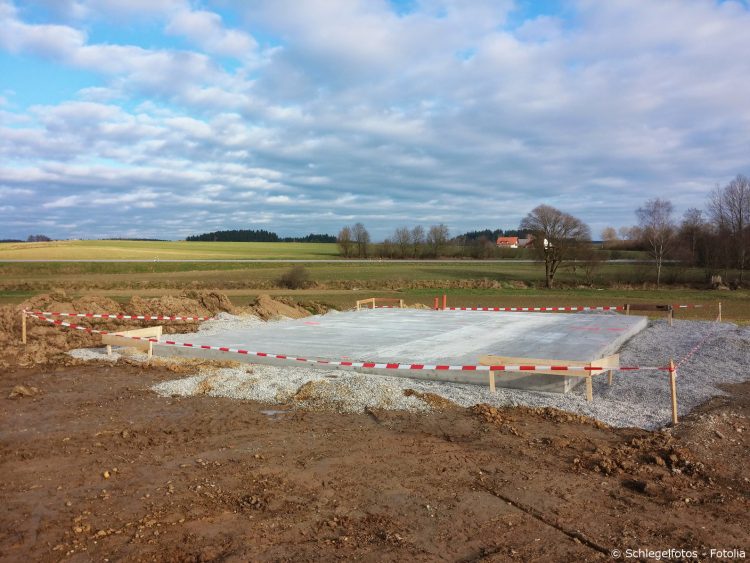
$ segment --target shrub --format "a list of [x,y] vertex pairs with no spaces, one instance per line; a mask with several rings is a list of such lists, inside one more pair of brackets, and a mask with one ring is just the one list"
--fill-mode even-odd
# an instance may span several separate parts
[[289,289],[302,289],[308,287],[310,284],[310,273],[303,265],[295,265],[281,275],[277,283],[282,287]]

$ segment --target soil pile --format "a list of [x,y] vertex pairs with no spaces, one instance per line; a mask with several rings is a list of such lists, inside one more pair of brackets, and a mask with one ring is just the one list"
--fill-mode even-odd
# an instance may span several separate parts
[[[62,353],[70,349],[96,346],[100,344],[99,337],[82,331],[64,329],[34,318],[27,318],[27,346],[21,343],[21,313],[23,309],[35,311],[97,313],[119,313],[148,315],[212,316],[220,312],[236,312],[235,308],[227,296],[221,293],[206,291],[186,291],[176,296],[167,296],[151,299],[133,297],[129,303],[123,305],[107,297],[92,295],[76,298],[69,296],[63,291],[56,291],[51,293],[38,295],[16,306],[0,306],[0,369],[13,365],[28,366],[53,362],[59,365],[70,365],[78,361]],[[142,322],[130,320],[96,320],[81,318],[63,318],[64,321],[101,330],[125,330],[145,326]],[[164,333],[196,330],[197,323],[178,322],[165,324]]]
[[267,294],[260,294],[250,306],[248,312],[264,320],[269,320],[284,317],[296,319],[310,316],[310,312],[298,305],[280,300],[276,300],[272,298]]

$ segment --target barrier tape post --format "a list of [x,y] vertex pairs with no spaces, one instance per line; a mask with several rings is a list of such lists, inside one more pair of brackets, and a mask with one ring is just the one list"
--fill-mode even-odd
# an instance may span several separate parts
[[721,323],[722,321],[722,303],[720,300],[718,303],[718,315],[717,322]]
[[442,303],[442,308],[444,311],[447,307],[447,295],[445,294],[443,294]]
[[670,386],[671,396],[672,418],[672,422],[675,426],[678,422],[677,405],[676,382],[677,369],[675,366],[673,359],[670,359],[669,366]]
[[437,310],[439,309],[439,298],[436,296],[434,299],[434,309]]
[[27,342],[27,313],[25,309],[21,312],[22,324],[22,342],[25,346]]

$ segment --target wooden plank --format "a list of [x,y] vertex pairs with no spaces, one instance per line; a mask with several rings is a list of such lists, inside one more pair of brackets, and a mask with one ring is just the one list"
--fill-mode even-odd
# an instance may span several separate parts
[[22,343],[25,345],[27,342],[27,317],[26,312],[25,310],[21,312],[22,322]]
[[678,422],[676,385],[676,380],[677,370],[672,359],[670,359],[669,367],[670,385],[671,397],[672,417],[672,421],[675,426]]
[[155,326],[141,329],[137,329],[102,335],[102,342],[109,346],[115,345],[116,346],[129,347],[148,351],[152,344],[146,340],[135,340],[126,337],[129,336],[136,336],[159,339],[162,336],[163,326]]
[[529,372],[527,373],[546,374],[551,374],[563,376],[586,377],[590,374],[597,375],[613,369],[618,369],[620,365],[619,360],[619,354],[613,355],[594,360],[581,361],[575,360],[550,359],[489,355],[479,357],[479,365],[540,365],[559,366],[580,367],[593,366],[605,368],[600,370],[593,370],[589,372],[576,371],[572,372],[564,371],[544,370]]
[[589,402],[593,401],[592,377],[590,376],[586,378],[586,400]]
[[496,393],[495,378],[495,372],[493,371],[489,371],[489,386],[490,390],[492,393]]

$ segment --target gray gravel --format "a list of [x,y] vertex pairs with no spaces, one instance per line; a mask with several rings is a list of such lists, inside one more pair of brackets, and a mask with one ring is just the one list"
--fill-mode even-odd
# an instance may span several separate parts
[[[322,408],[345,412],[362,412],[366,407],[428,411],[431,406],[416,397],[403,395],[406,389],[439,395],[463,406],[485,403],[497,406],[548,406],[593,417],[613,426],[657,429],[669,423],[671,415],[668,373],[663,371],[616,372],[612,386],[608,385],[606,375],[593,378],[594,402],[585,401],[583,385],[567,395],[498,388],[494,395],[484,386],[431,382],[337,370],[330,370],[307,367],[277,367],[261,365],[244,365],[237,368],[203,369],[198,375],[159,384],[153,388],[158,394],[187,396],[201,394],[276,404],[293,404],[301,408]],[[671,357],[677,361],[689,354],[695,345],[702,342],[700,348],[678,368],[678,391],[679,413],[683,416],[696,406],[710,398],[725,393],[716,385],[741,382],[750,378],[750,328],[742,328],[732,324],[675,320],[673,328],[665,321],[651,322],[649,327],[626,343],[620,352],[622,365],[665,366]],[[200,330],[216,330],[224,322],[263,322],[256,320],[226,318],[204,323]],[[102,352],[72,351],[77,358],[100,359]]]

